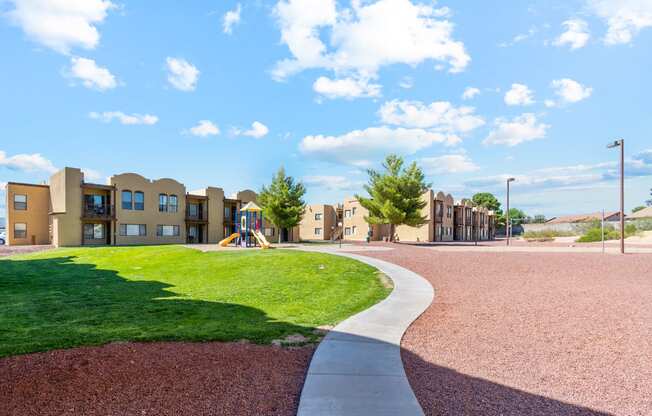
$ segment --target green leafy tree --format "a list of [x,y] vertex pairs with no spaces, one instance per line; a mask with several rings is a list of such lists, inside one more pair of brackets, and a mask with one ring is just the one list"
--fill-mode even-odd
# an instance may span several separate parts
[[516,208],[510,208],[509,213],[510,222],[515,226],[521,225],[527,217],[525,213],[521,210]]
[[635,213],[644,209],[645,209],[645,206],[638,206],[632,209],[632,213]]
[[[649,207],[652,207],[652,199],[646,201],[646,205]],[[652,198],[652,187],[650,190],[650,195]]]
[[427,217],[422,215],[422,210],[426,205],[423,195],[430,186],[425,181],[425,177],[421,169],[414,162],[407,167],[404,167],[404,160],[396,155],[388,155],[383,164],[384,172],[379,172],[372,169],[368,169],[369,182],[364,188],[370,197],[355,196],[362,206],[368,210],[370,214],[364,219],[370,224],[390,224],[390,239],[394,241],[395,230],[397,225],[405,225],[416,227],[427,223]]
[[300,223],[305,209],[305,204],[303,197],[306,191],[304,185],[300,182],[295,182],[294,178],[290,176],[286,176],[284,168],[282,166],[274,176],[271,183],[268,187],[264,186],[258,196],[258,201],[262,208],[265,217],[279,229],[278,240],[281,243],[281,229],[295,227]]
[[482,192],[480,193],[476,193],[472,198],[472,202],[477,206],[481,206],[493,211],[496,215],[496,225],[500,227],[505,226],[505,217],[503,212],[501,208],[501,204],[498,200],[492,193],[486,192]]
[[542,215],[538,214],[540,215],[535,215],[532,221],[534,223],[538,224],[545,223],[546,221],[546,219],[545,215]]

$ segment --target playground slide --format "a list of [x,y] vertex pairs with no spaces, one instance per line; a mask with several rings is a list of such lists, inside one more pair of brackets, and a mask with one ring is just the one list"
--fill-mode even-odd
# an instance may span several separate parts
[[262,249],[266,249],[270,247],[270,243],[266,240],[265,236],[259,231],[254,231],[253,234],[256,239],[260,245]]
[[224,247],[225,247],[232,241],[236,238],[240,236],[240,234],[238,233],[233,233],[228,237],[224,239],[219,242],[219,246]]

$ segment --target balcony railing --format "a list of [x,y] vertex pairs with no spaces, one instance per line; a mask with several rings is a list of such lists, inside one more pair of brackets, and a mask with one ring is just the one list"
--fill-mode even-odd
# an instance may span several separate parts
[[189,221],[206,221],[208,220],[206,211],[198,211],[193,212],[189,211],[186,211],[185,219]]
[[110,204],[83,204],[83,216],[86,218],[112,218],[114,211],[114,206]]

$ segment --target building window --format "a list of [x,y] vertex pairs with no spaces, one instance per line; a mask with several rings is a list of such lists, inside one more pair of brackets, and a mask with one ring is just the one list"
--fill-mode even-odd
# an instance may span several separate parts
[[275,229],[273,228],[265,228],[264,232],[265,236],[270,237],[270,236],[274,236],[275,232]]
[[17,210],[27,210],[27,195],[15,194],[14,197],[14,209]]
[[357,226],[353,226],[352,229],[352,233],[353,235],[357,235]]
[[350,227],[346,227],[345,230],[345,236],[350,236],[351,234],[351,229]]
[[27,228],[26,223],[15,223],[14,226],[14,238],[18,239],[22,239],[26,238],[27,234]]
[[127,210],[133,210],[132,192],[127,190],[123,190],[121,194],[122,200],[122,209]]
[[353,207],[351,211],[351,215],[354,216],[356,215],[356,212],[357,208],[355,207]]
[[101,240],[105,238],[105,225],[100,223],[101,224],[92,224],[86,223],[88,224],[84,224],[84,240]]
[[322,234],[322,228],[315,228],[314,231],[314,235],[319,236],[323,235]]
[[170,195],[169,198],[169,206],[168,211],[172,213],[174,213],[178,212],[178,197],[175,195]]
[[230,219],[231,208],[229,207],[225,207],[224,210],[224,219]]
[[350,210],[345,210],[344,215],[345,218],[351,218],[352,214],[352,211]]
[[157,228],[157,236],[169,237],[170,236],[179,236],[180,234],[180,227],[177,225],[158,225]]
[[146,228],[146,224],[120,224],[120,236],[147,236]]
[[322,218],[322,213],[315,213],[314,217],[316,221],[320,221]]
[[134,194],[134,209],[143,211],[144,209],[144,193],[140,191],[136,191]]
[[159,197],[159,212],[167,212],[168,210],[168,196],[165,194],[160,194]]
[[447,208],[447,217],[450,218],[452,217],[452,208],[453,207],[449,206]]

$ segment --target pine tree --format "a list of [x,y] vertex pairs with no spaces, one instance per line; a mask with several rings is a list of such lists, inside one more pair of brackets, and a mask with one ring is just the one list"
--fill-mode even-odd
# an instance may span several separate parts
[[390,239],[394,240],[396,226],[405,225],[416,227],[427,223],[427,217],[422,215],[422,210],[427,203],[422,196],[431,185],[425,183],[425,178],[421,169],[414,163],[404,169],[404,160],[396,155],[389,155],[383,164],[384,172],[379,172],[372,169],[368,170],[369,182],[364,188],[370,197],[355,196],[362,206],[369,211],[369,215],[364,219],[370,224],[390,224]]
[[281,243],[281,230],[284,228],[292,228],[298,225],[302,218],[305,208],[305,204],[303,197],[306,191],[304,185],[300,182],[295,182],[294,178],[290,176],[286,176],[284,168],[282,166],[274,176],[269,187],[263,186],[261,191],[258,197],[258,201],[262,208],[264,216],[273,224],[278,228],[278,242]]

